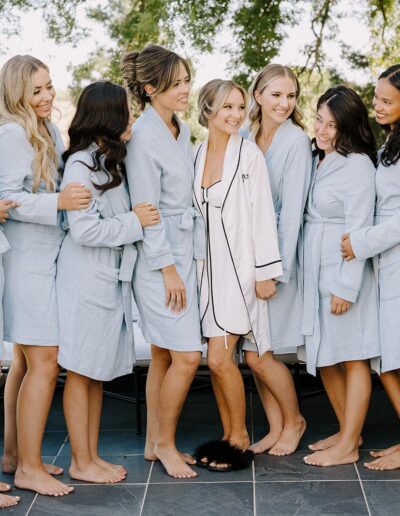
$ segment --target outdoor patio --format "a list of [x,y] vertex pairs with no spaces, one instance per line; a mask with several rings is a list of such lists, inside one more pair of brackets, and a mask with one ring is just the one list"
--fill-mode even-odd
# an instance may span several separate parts
[[[291,456],[280,458],[263,455],[257,457],[252,469],[240,472],[214,473],[199,468],[199,476],[192,480],[178,481],[168,477],[159,464],[143,461],[144,435],[136,436],[134,406],[126,402],[110,398],[105,399],[100,445],[102,455],[125,466],[128,470],[127,480],[118,485],[89,485],[70,480],[68,476],[69,445],[62,413],[61,388],[57,390],[44,441],[43,452],[47,461],[51,461],[65,469],[64,480],[75,486],[75,492],[71,495],[60,498],[38,496],[30,492],[13,489],[13,493],[22,496],[18,506],[4,510],[11,515],[85,515],[208,516],[213,515],[248,516],[368,515],[391,516],[399,514],[400,500],[400,471],[372,473],[363,467],[364,460],[368,458],[368,450],[382,448],[400,441],[398,420],[379,384],[375,383],[371,407],[363,435],[364,444],[359,464],[327,468],[315,468],[304,464],[302,458],[306,453],[306,445],[316,439],[334,432],[336,428],[335,419],[325,396],[320,396],[303,401],[302,408],[309,427],[302,441],[300,450]],[[199,442],[219,436],[219,422],[212,392],[208,388],[201,391],[192,391],[187,400],[179,427],[178,442],[180,448],[191,452]],[[265,422],[257,395],[248,393],[248,427],[254,441],[265,433]],[[0,480],[12,483],[14,477],[2,474]],[[126,388],[127,383],[119,383],[110,388]]]

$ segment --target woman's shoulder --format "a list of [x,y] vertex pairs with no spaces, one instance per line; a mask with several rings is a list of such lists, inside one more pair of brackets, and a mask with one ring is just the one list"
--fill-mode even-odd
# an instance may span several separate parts
[[304,145],[310,147],[311,143],[310,139],[306,132],[299,126],[290,119],[285,122],[283,133],[287,144],[291,146],[295,144],[298,145]]
[[0,124],[0,138],[3,140],[11,139],[9,140],[15,140],[16,138],[25,140],[28,142],[26,131],[22,125],[17,122],[12,121],[8,121]]

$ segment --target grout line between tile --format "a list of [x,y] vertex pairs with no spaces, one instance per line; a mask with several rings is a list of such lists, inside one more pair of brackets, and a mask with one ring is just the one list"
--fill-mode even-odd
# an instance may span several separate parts
[[256,516],[257,516],[256,494],[256,490],[255,473],[255,462],[253,459],[252,465],[253,487],[253,515]]
[[240,484],[247,483],[249,484],[254,482],[250,480],[244,481],[246,480],[232,481],[218,481],[220,480],[212,481],[191,481],[185,482],[183,479],[182,481],[156,482],[150,482],[150,485],[170,485],[175,484],[182,485],[186,485],[191,484],[189,485],[204,484]]
[[38,496],[38,493],[36,493],[32,501],[32,502],[27,511],[25,514],[25,516],[28,516]]
[[139,516],[142,516],[143,508],[144,508],[145,498],[146,498],[149,485],[152,472],[154,464],[154,460],[151,464],[147,481],[142,501],[142,504],[141,504]]
[[368,516],[372,516],[371,513],[367,498],[362,481],[362,480],[359,473],[358,468],[356,463],[354,463],[354,465],[358,479],[362,493],[364,500],[368,512]]

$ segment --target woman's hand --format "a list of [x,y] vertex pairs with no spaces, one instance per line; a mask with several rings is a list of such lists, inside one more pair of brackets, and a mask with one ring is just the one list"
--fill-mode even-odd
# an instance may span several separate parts
[[177,271],[176,270],[175,265],[171,265],[162,269],[163,276],[166,293],[165,306],[170,308],[172,312],[179,314],[182,310],[183,312],[186,308],[186,291],[185,286]]
[[335,315],[339,315],[343,314],[348,311],[352,304],[352,303],[333,294],[331,294],[331,298],[330,302],[331,306],[331,314]]
[[276,296],[277,293],[276,284],[275,280],[271,279],[267,280],[261,281],[256,281],[256,297],[263,300],[266,300]]
[[350,238],[350,234],[344,234],[342,237],[341,247],[342,257],[347,261],[349,261],[355,258],[355,255],[352,248]]
[[68,211],[81,210],[88,208],[91,201],[92,195],[90,191],[84,185],[79,183],[74,182],[68,184],[63,191],[59,193],[58,204],[58,211],[64,210]]
[[3,199],[5,200],[0,200],[0,224],[4,224],[9,217],[8,210],[14,208],[18,207],[21,205],[11,200]]
[[135,206],[132,210],[137,216],[142,227],[147,227],[159,223],[160,219],[159,213],[156,207],[155,207],[149,203],[142,203]]

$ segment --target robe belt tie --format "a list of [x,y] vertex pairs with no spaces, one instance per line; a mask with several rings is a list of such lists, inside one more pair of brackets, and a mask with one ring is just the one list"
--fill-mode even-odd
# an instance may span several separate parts
[[187,231],[193,231],[194,259],[198,260],[206,258],[206,250],[205,227],[203,216],[198,210],[193,207],[187,207],[189,208],[178,209],[160,209],[160,213],[162,217],[169,217],[173,216],[180,217],[178,221],[178,228]]
[[0,227],[0,254],[4,253],[8,250],[10,249],[10,245],[7,239],[4,234],[2,229]]
[[[121,281],[123,305],[124,319],[127,330],[130,334],[130,338],[134,341],[133,318],[132,293],[132,277],[137,255],[137,249],[133,244],[123,245],[119,273],[119,281]],[[136,363],[135,346],[133,346],[133,357],[134,363]]]
[[320,340],[320,329],[318,312],[319,310],[319,292],[318,292],[322,242],[324,229],[324,224],[345,224],[345,218],[335,218],[313,217],[307,214],[304,218],[305,224],[316,225],[312,235],[311,250],[311,271],[305,269],[303,278],[304,284],[304,306],[301,333],[307,336],[312,336],[317,343],[313,348],[312,352],[307,351],[307,368],[311,374],[315,374]]

